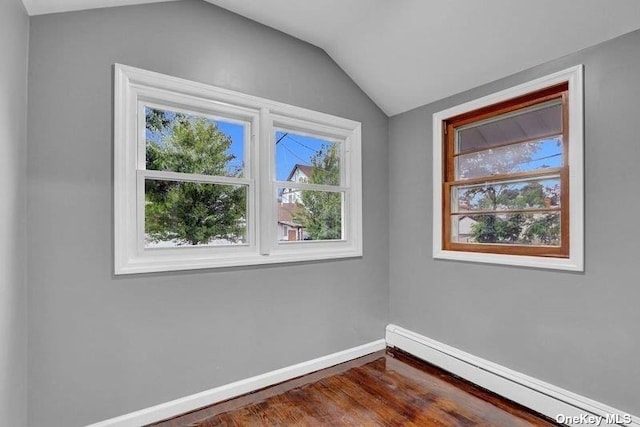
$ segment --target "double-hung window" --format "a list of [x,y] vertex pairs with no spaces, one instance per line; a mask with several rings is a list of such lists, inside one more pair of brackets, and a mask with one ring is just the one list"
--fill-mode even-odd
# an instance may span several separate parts
[[120,274],[248,265],[362,256],[361,207],[360,123],[227,90],[116,64],[115,71],[115,138],[114,149],[115,273]]
[[577,270],[582,269],[582,106],[581,68],[577,67],[435,114],[434,122],[434,257]]

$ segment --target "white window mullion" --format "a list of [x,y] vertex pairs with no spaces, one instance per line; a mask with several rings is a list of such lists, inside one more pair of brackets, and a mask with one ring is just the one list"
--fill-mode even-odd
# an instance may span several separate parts
[[273,123],[268,108],[262,108],[260,112],[260,128],[258,133],[257,156],[257,160],[259,172],[259,202],[258,200],[260,244],[259,253],[264,256],[269,255],[274,243],[277,239],[277,225],[276,216],[277,202],[273,183],[275,176],[275,159],[273,135]]
[[245,144],[244,149],[246,161],[244,167],[245,173],[245,177],[249,179],[251,183],[248,190],[247,211],[248,233],[250,245],[258,250],[261,244],[260,227],[259,199],[260,189],[259,166],[258,160],[259,158],[259,149],[258,145],[260,140],[259,135],[261,123],[259,115],[255,115],[252,119],[250,128],[245,126]]

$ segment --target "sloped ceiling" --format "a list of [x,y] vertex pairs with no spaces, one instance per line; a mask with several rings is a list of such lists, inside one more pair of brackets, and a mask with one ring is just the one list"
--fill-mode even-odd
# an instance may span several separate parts
[[[390,116],[474,87],[640,28],[640,1],[632,0],[313,0],[206,0],[212,3],[289,34],[324,49],[351,78]],[[30,14],[37,14],[150,2],[155,0],[23,0]]]

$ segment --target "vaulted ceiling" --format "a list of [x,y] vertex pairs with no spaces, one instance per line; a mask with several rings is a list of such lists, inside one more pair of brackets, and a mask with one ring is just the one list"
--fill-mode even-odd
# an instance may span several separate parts
[[[304,0],[206,0],[212,3],[289,34],[324,49],[345,72],[390,116],[514,73],[527,68],[590,46],[640,28],[640,1],[635,0]],[[163,0],[23,0],[30,15],[131,4],[149,3]]]

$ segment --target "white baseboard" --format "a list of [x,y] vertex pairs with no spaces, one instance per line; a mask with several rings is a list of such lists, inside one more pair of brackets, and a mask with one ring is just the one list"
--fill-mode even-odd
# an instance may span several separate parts
[[[569,417],[578,417],[588,415],[603,417],[602,423],[592,422],[578,418],[579,422],[571,422],[567,417],[563,423],[574,426],[605,425],[606,415],[619,414],[619,425],[640,427],[640,418],[587,398],[467,353],[450,346],[420,335],[395,325],[389,324],[386,329],[386,342],[389,347],[395,347],[465,379],[555,420],[559,414]],[[623,424],[625,415],[630,418],[630,423]]]
[[88,427],[137,427],[166,419],[206,406],[235,397],[310,373],[346,362],[375,352],[386,348],[385,340],[381,339],[356,347],[256,376],[161,404],[87,426]]
[[[420,335],[395,325],[389,324],[386,329],[386,340],[379,340],[353,348],[232,383],[107,420],[93,424],[86,427],[135,427],[156,422],[304,375],[361,357],[383,349],[387,346],[395,347],[522,405],[554,419],[560,414],[570,417],[589,415],[606,418],[609,414],[617,414],[622,417],[629,414],[617,409],[475,356],[429,338]],[[631,415],[631,422],[623,425],[635,427],[640,427],[640,417]],[[589,424],[584,422],[564,422],[572,426],[584,426]]]

